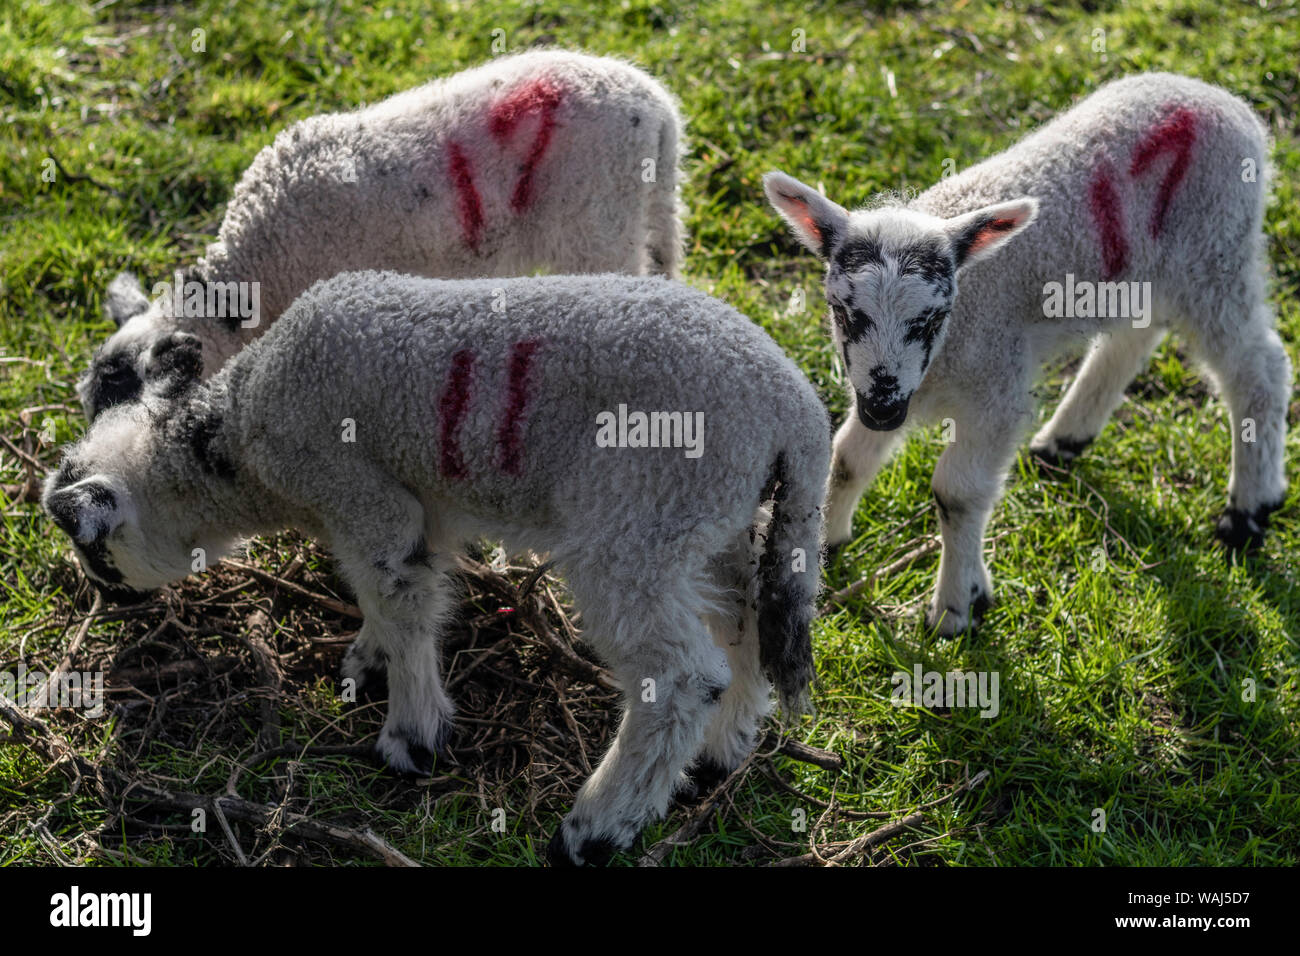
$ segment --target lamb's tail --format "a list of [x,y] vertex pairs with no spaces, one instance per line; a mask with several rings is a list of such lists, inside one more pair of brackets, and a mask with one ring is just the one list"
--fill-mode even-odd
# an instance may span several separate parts
[[684,208],[680,197],[681,163],[683,148],[681,132],[681,121],[674,105],[666,104],[661,121],[655,151],[655,179],[646,208],[647,217],[646,266],[650,274],[676,278],[679,274],[685,242],[683,219]]
[[824,449],[820,460],[788,450],[777,455],[770,478],[772,508],[759,565],[758,630],[761,666],[776,688],[781,705],[789,715],[810,711],[809,693],[814,674],[810,624],[815,612],[814,604],[819,587],[822,534],[821,508],[827,465]]

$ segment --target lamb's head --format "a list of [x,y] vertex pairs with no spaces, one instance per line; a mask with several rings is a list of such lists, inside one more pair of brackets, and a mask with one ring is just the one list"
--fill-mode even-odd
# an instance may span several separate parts
[[945,220],[898,204],[850,212],[806,185],[777,171],[763,179],[767,196],[801,242],[826,263],[825,293],[830,306],[832,335],[855,393],[857,413],[864,426],[882,432],[900,427],[906,419],[909,403],[942,345],[957,292],[957,279],[963,268],[993,253],[1036,218],[1038,202],[1030,197],[993,205]]
[[134,276],[122,272],[109,286],[105,299],[106,311],[119,328],[96,352],[90,367],[76,386],[86,417],[92,422],[107,408],[137,400],[150,382],[170,374],[170,365],[178,359],[198,361],[201,373],[202,359],[198,339],[190,333],[179,331],[175,319],[166,314],[163,300],[150,303]]
[[[220,517],[207,514],[193,451],[168,434],[168,425],[184,413],[184,393],[177,384],[183,373],[176,373],[171,380],[147,384],[141,400],[112,407],[99,416],[86,435],[66,452],[58,470],[47,479],[41,500],[45,510],[71,539],[86,576],[113,601],[137,600],[146,592],[182,578],[195,570],[196,548],[214,561],[238,542],[219,532]],[[178,394],[168,399],[167,390]]]

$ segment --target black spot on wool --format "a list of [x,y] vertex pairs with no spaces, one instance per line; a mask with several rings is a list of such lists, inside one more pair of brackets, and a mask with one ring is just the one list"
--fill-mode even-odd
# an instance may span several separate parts
[[88,471],[83,465],[76,463],[69,459],[65,459],[60,465],[55,475],[52,490],[56,491],[81,480],[88,476]]
[[803,696],[814,672],[810,627],[811,612],[804,594],[792,578],[787,551],[791,518],[786,507],[790,491],[785,453],[778,453],[766,485],[772,490],[763,495],[772,499],[772,515],[759,565],[760,584],[758,625],[761,666],[774,684],[783,703],[787,705]]
[[116,353],[110,357],[95,363],[91,372],[92,385],[90,392],[92,419],[107,408],[136,399],[142,391],[143,383],[134,366],[133,356],[122,353]]
[[117,506],[116,496],[111,489],[101,484],[93,483],[87,487],[85,492],[87,500],[95,507],[106,510],[114,510]]
[[834,253],[834,263],[841,270],[847,272],[857,272],[869,266],[881,266],[884,262],[880,243],[874,239],[860,236],[853,236],[846,239]]
[[[90,543],[76,545],[79,556],[94,579],[101,583],[111,585],[120,584],[123,580],[121,573],[109,562],[107,545],[101,537]],[[119,601],[123,599],[116,595],[112,595],[113,599]]]
[[198,338],[186,333],[174,333],[155,343],[151,350],[153,365],[148,380],[159,385],[158,391],[163,397],[171,399],[177,398],[198,383],[202,368],[202,349]]
[[953,512],[960,514],[961,512],[960,508],[950,506],[940,494],[937,490],[932,488],[932,492],[939,510],[941,519],[945,523],[950,523]]
[[200,467],[205,474],[224,479],[233,479],[236,473],[234,464],[221,448],[218,440],[224,419],[221,413],[205,405],[188,405],[182,412],[175,426],[178,439],[189,448]]
[[875,323],[867,313],[860,309],[854,308],[850,310],[851,319],[846,326],[846,332],[850,341],[859,341],[874,327]]
[[425,538],[422,534],[412,546],[411,550],[408,553],[403,559],[403,563],[410,566],[419,565],[428,566],[430,556]]
[[927,311],[914,319],[910,323],[904,337],[904,342],[921,342],[925,352],[922,369],[928,368],[932,356],[933,344],[949,314],[948,310],[936,307]]
[[951,254],[936,238],[922,242],[912,244],[899,251],[897,255],[899,275],[916,275],[945,295],[951,294],[955,265]]

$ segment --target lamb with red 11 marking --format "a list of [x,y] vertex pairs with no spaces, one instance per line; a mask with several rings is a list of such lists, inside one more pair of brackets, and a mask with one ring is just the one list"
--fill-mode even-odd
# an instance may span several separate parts
[[[1229,408],[1231,451],[1228,507],[1218,523],[1217,534],[1229,547],[1256,546],[1285,493],[1284,442],[1292,373],[1268,297],[1263,221],[1269,175],[1266,130],[1247,104],[1220,88],[1172,74],[1146,74],[1113,82],[999,155],[942,181],[908,202],[886,201],[851,213],[806,185],[775,171],[765,178],[766,195],[804,245],[824,259],[832,334],[852,388],[853,410],[835,438],[826,533],[831,547],[847,543],[858,499],[912,424],[951,420],[950,442],[932,478],[944,546],[927,623],[949,635],[976,623],[992,596],[992,581],[982,556],[983,533],[1015,452],[1035,414],[1029,388],[1046,360],[1092,341],[1091,352],[1056,412],[1031,440],[1031,450],[1061,462],[1072,460],[1097,436],[1155,345],[1172,328],[1205,367]],[[1079,297],[1063,309],[1062,289]]]
[[[608,663],[624,691],[625,713],[617,739],[581,792],[550,849],[555,863],[590,863],[628,846],[644,824],[664,812],[687,767],[697,783],[726,777],[754,747],[773,683],[786,710],[804,710],[813,669],[809,625],[819,581],[820,509],[830,461],[829,422],[813,387],[764,331],[722,302],[666,278],[607,275],[452,281],[379,273],[347,273],[313,285],[266,335],[242,351],[208,384],[199,383],[197,346],[182,343],[163,355],[167,375],[150,384],[141,399],[101,414],[46,485],[43,506],[72,540],[84,570],[100,587],[142,590],[184,578],[199,548],[210,565],[249,535],[294,527],[328,540],[365,616],[343,668],[359,685],[386,675],[390,704],[377,749],[393,769],[424,772],[448,737],[453,709],[443,689],[438,647],[445,622],[457,604],[449,571],[463,542],[484,537],[550,555],[565,576],[584,618],[584,637]],[[609,413],[621,405],[702,419],[709,438],[694,458],[671,440],[611,446],[596,439]]]

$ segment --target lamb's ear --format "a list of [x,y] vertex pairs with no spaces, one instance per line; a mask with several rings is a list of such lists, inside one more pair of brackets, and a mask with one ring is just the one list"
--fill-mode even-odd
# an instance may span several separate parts
[[1038,202],[1035,198],[1026,197],[993,205],[947,220],[946,230],[953,245],[958,269],[991,254],[1034,221],[1038,212]]
[[118,274],[110,283],[105,293],[104,305],[107,315],[119,328],[132,317],[148,310],[149,302],[143,291],[137,278],[132,274],[124,272]]
[[42,505],[58,526],[80,545],[90,545],[102,539],[124,522],[122,503],[118,495],[103,477],[94,476],[46,493]]
[[768,200],[790,226],[802,244],[821,258],[827,259],[835,245],[836,238],[844,232],[848,217],[847,211],[812,188],[781,172],[773,171],[764,176],[763,183]]
[[156,340],[150,349],[145,378],[145,387],[170,397],[174,396],[200,381],[202,370],[202,344],[196,335],[182,331],[173,331]]

